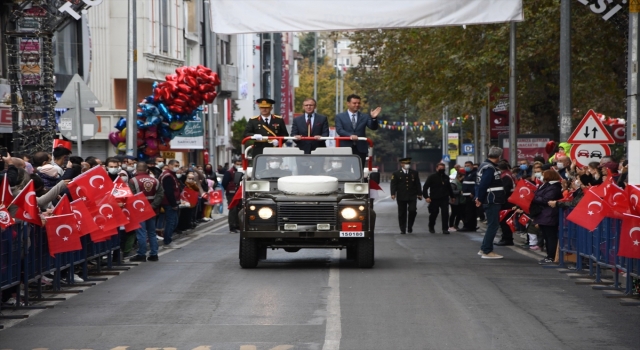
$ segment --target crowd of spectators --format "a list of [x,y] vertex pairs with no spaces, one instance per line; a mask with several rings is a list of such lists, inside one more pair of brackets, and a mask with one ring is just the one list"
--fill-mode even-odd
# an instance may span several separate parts
[[[33,180],[38,205],[44,217],[51,214],[52,210],[63,197],[68,196],[71,202],[74,200],[66,187],[74,178],[94,167],[103,167],[114,182],[119,176],[133,193],[144,192],[156,214],[154,218],[142,223],[140,229],[128,232],[121,228],[119,231],[121,246],[114,259],[129,258],[133,261],[158,261],[158,250],[176,248],[172,242],[176,234],[186,234],[200,224],[210,221],[213,213],[222,213],[223,203],[213,203],[214,191],[222,190],[217,177],[224,175],[225,167],[219,166],[216,172],[210,164],[203,166],[194,164],[182,165],[176,160],[166,160],[162,157],[152,158],[146,161],[138,161],[134,156],[116,156],[104,160],[91,156],[84,158],[72,155],[70,150],[58,146],[51,152],[38,152],[34,154],[5,155],[0,160],[0,184],[5,178],[14,197],[18,195],[29,182]],[[18,286],[2,291],[2,303],[15,306]],[[198,193],[198,202],[194,205],[180,196],[186,187]],[[75,283],[84,281],[71,270],[63,279],[73,279]],[[8,207],[9,215],[14,218],[17,208],[14,204]],[[1,233],[6,237],[15,237],[10,227]],[[51,284],[52,278],[43,276],[42,284]]]

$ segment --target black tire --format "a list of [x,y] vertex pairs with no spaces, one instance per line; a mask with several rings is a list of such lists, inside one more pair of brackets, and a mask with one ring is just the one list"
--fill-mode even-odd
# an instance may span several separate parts
[[285,253],[286,252],[293,253],[300,251],[300,248],[284,248]]
[[353,245],[346,248],[346,258],[348,261],[352,261],[356,260],[357,245]]
[[356,256],[357,263],[360,268],[369,268],[373,267],[374,263],[374,242],[373,238],[367,239],[366,238],[358,241]]
[[240,240],[240,266],[243,268],[255,268],[258,263],[258,243],[253,239],[245,238]]

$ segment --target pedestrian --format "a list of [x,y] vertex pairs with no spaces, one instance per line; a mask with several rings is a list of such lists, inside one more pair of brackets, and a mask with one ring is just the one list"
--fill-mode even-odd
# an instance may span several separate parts
[[254,157],[263,153],[263,149],[266,147],[276,147],[280,144],[277,139],[273,139],[270,141],[266,138],[270,137],[289,136],[286,126],[282,117],[271,113],[275,101],[267,98],[263,98],[256,100],[256,102],[260,110],[260,115],[251,118],[247,123],[245,130],[244,137],[250,136],[255,140],[253,145],[252,156]]
[[451,214],[449,220],[449,231],[457,232],[459,228],[459,224],[464,218],[464,210],[466,198],[463,194],[462,188],[463,188],[462,180],[463,180],[466,174],[466,170],[460,167],[455,175],[451,185],[454,197],[450,201],[451,210]]
[[[316,102],[313,98],[306,98],[303,102],[303,109],[305,113],[293,119],[291,136],[295,137],[299,149],[303,150],[305,154],[309,154],[318,147],[326,147],[325,141],[318,140],[322,137],[329,137],[329,126],[327,117],[315,112]],[[304,136],[305,137],[313,137],[318,141],[303,141],[299,139]]]
[[467,160],[464,165],[465,174],[462,183],[462,193],[465,198],[464,203],[464,211],[463,228],[458,230],[462,232],[475,232],[477,229],[476,213],[477,209],[475,205],[475,191],[477,170],[474,166],[473,162]]
[[180,169],[180,163],[176,160],[170,160],[168,163],[168,169],[162,173],[159,179],[164,191],[164,197],[161,204],[165,214],[164,243],[163,248],[177,248],[172,242],[172,235],[177,226],[179,210],[181,189],[180,182],[176,176],[176,172]]
[[[413,232],[412,228],[417,214],[417,200],[422,200],[422,194],[421,183],[419,177],[419,173],[415,170],[411,169],[411,158],[403,158],[399,160],[401,168],[392,174],[390,188],[391,199],[396,200],[398,209],[398,217],[401,234],[405,234],[407,229],[409,233]],[[407,220],[407,210],[408,212],[408,223]]]
[[449,234],[448,226],[449,212],[449,200],[454,197],[454,195],[450,183],[450,179],[445,172],[445,163],[439,163],[436,167],[436,172],[428,177],[424,185],[422,192],[427,203],[429,203],[428,209],[430,214],[429,217],[429,233],[435,233],[435,225],[438,214],[440,211],[442,214],[441,221],[443,234]]
[[[515,188],[515,182],[513,174],[511,172],[510,165],[506,161],[502,161],[498,163],[498,168],[500,171],[500,176],[505,193],[507,198],[512,194]],[[500,246],[513,246],[513,232],[511,228],[507,223],[509,215],[500,222],[500,226],[502,233],[502,237],[500,241],[494,244]],[[505,203],[501,205],[501,210],[508,210],[513,209],[514,205],[505,200]]]
[[[161,204],[164,198],[164,189],[158,180],[150,176],[147,164],[143,162],[137,162],[135,170],[135,176],[129,180],[129,186],[133,194],[143,192],[155,213],[159,214]],[[156,232],[156,216],[140,223],[140,227],[136,231],[136,235],[138,243],[138,248],[136,256],[132,257],[129,261],[158,261],[158,242]],[[149,243],[149,257],[146,256],[147,250],[147,240]]]
[[476,179],[476,187],[475,202],[477,207],[482,206],[487,220],[487,227],[480,251],[478,253],[484,259],[502,259],[504,256],[496,254],[493,250],[493,241],[496,235],[499,224],[499,212],[502,204],[506,202],[506,194],[500,176],[500,171],[497,164],[503,151],[500,147],[491,147],[488,153],[487,159],[479,166]]
[[381,107],[378,107],[372,111],[370,115],[366,114],[360,112],[361,102],[360,96],[353,94],[347,96],[347,111],[337,114],[335,118],[336,131],[339,137],[350,137],[353,141],[340,141],[340,147],[352,147],[352,153],[357,155],[361,158],[362,168],[364,169],[366,162],[366,158],[368,154],[368,143],[365,141],[357,141],[358,137],[366,137],[366,128],[373,130],[377,130],[379,126],[377,118],[381,111]]
[[549,264],[554,263],[558,239],[559,210],[556,205],[551,206],[558,200],[562,198],[562,190],[560,182],[562,179],[554,169],[544,171],[543,176],[543,183],[535,192],[532,205],[537,205],[541,207],[541,212],[537,215],[533,216],[533,223],[538,225],[546,244],[546,250],[547,256],[543,259],[539,261],[539,264]]
[[[236,179],[236,173],[241,172],[242,168],[242,161],[239,157],[235,158],[234,162],[227,172],[224,175],[222,182],[222,186],[225,191],[225,195],[229,205],[232,201],[232,200],[235,195],[237,190],[239,190],[239,185],[240,179]],[[237,205],[230,209],[229,208],[228,221],[229,231],[233,233],[239,233],[239,222],[238,218],[239,206]]]

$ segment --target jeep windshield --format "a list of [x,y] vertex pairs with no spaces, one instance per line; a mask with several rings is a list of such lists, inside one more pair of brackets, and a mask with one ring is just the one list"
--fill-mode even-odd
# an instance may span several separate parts
[[280,155],[265,154],[257,156],[254,160],[253,171],[255,180],[276,180],[282,177],[289,176],[304,175],[331,176],[335,177],[340,181],[359,181],[362,177],[362,170],[359,157],[354,155]]

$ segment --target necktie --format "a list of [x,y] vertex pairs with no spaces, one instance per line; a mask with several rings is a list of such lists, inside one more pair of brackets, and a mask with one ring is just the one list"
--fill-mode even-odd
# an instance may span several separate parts
[[263,118],[265,124],[269,124],[269,118]]
[[355,131],[356,128],[356,114],[352,114],[351,117],[352,126]]
[[307,116],[307,122],[306,122],[308,131],[308,135],[310,138],[311,134],[311,120],[312,116],[313,115],[309,114]]

